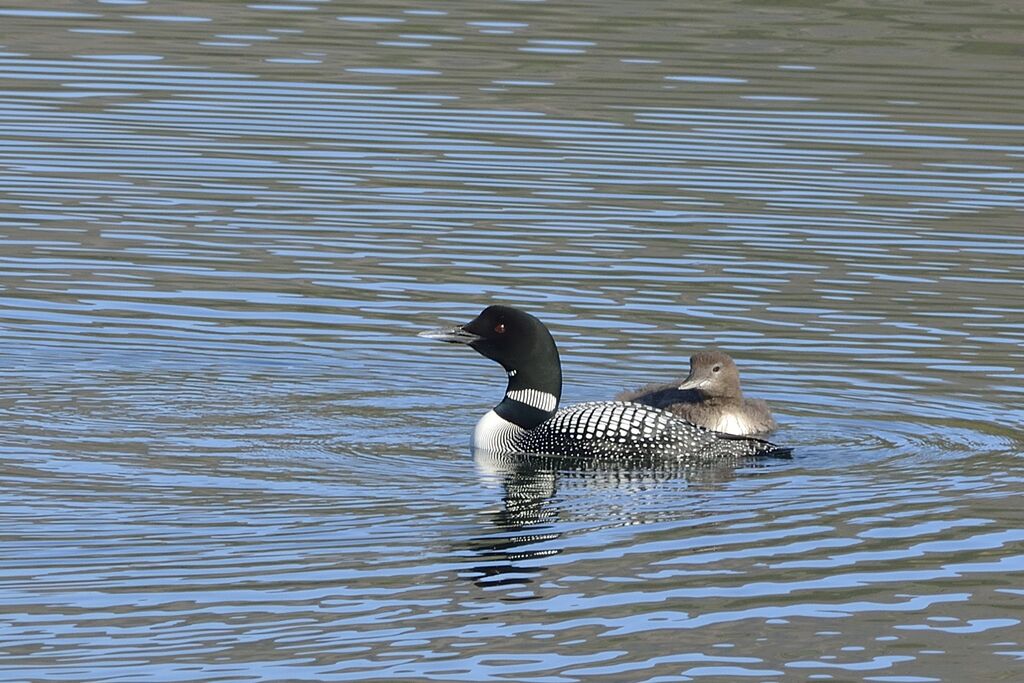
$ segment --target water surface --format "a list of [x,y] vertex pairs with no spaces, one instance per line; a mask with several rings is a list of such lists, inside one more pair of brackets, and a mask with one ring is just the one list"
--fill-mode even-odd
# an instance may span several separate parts
[[[27,0],[6,0],[0,7],[0,411],[2,676],[19,681],[338,680],[538,681],[833,680],[908,681],[1017,680],[1022,672],[1024,351],[1024,137],[1021,11],[1013,1],[990,0],[961,7],[914,1],[893,9],[844,0],[826,3],[501,3],[84,1],[47,9]],[[466,447],[475,420],[501,396],[501,369],[469,351],[417,339],[418,330],[468,319],[495,300],[525,307],[549,323],[563,354],[566,402],[610,398],[623,387],[682,376],[690,351],[714,343],[737,357],[748,393],[770,400],[782,427],[772,439],[796,448],[794,460],[714,467],[571,468],[475,460]]]

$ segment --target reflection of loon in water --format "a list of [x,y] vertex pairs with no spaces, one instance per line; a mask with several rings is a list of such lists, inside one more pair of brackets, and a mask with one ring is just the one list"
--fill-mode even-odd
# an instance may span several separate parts
[[[610,504],[600,493],[649,492],[653,486],[673,480],[684,480],[687,487],[717,486],[736,478],[735,464],[699,467],[660,460],[643,464],[571,462],[566,459],[540,456],[503,455],[477,450],[473,455],[484,482],[499,484],[503,488],[502,507],[489,513],[488,528],[485,533],[470,540],[465,548],[477,558],[464,575],[482,588],[520,589],[504,598],[510,600],[526,600],[538,597],[529,588],[547,568],[544,560],[564,553],[564,545],[556,542],[567,533],[566,524],[590,521],[601,528],[622,527],[650,521],[664,514],[657,509],[641,510]],[[587,508],[572,504],[579,493],[587,495]],[[567,502],[573,519],[567,519]]]
[[558,539],[563,534],[549,530],[558,520],[558,511],[551,504],[555,491],[556,474],[552,471],[539,470],[529,467],[516,468],[510,463],[502,463],[507,469],[496,469],[489,453],[479,453],[476,462],[487,478],[499,482],[504,491],[501,508],[490,512],[488,534],[471,539],[468,549],[485,563],[474,564],[472,580],[478,585],[485,588],[500,587],[524,587],[543,571],[544,567],[535,561],[558,554],[562,550],[547,547],[530,548],[535,545]]

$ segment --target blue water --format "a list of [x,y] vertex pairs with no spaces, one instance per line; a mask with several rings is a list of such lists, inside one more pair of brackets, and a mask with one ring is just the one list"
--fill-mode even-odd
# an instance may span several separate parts
[[[1024,146],[1016,5],[998,0],[962,7],[773,6],[738,0],[710,7],[656,3],[279,3],[85,2],[63,9],[10,0],[0,10],[0,531],[0,679],[37,681],[350,680],[521,681],[853,680],[897,682],[1021,679],[1023,429]],[[748,394],[769,400],[781,425],[771,440],[795,448],[794,459],[711,466],[515,466],[469,453],[472,425],[502,395],[503,371],[473,352],[416,338],[419,330],[467,321],[492,301],[525,307],[549,324],[562,353],[566,403],[610,398],[623,388],[684,376],[691,351],[716,344],[737,358]]]

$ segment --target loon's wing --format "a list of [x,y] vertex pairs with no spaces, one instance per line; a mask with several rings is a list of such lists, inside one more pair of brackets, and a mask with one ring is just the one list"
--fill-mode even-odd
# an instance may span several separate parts
[[764,455],[779,449],[763,440],[722,435],[688,423],[665,411],[634,403],[612,402],[593,402],[580,404],[561,410],[526,434],[521,445],[523,449],[534,453],[573,457],[603,457],[674,458],[678,460],[707,460]]

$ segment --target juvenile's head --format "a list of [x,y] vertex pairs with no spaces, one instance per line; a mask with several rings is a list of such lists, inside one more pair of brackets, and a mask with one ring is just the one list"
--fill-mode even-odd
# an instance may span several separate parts
[[682,390],[693,390],[708,398],[733,399],[740,399],[742,395],[738,370],[733,360],[728,354],[716,349],[710,349],[697,352],[690,357],[690,371],[688,376],[678,388]]

